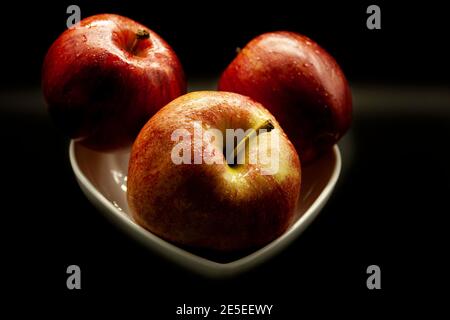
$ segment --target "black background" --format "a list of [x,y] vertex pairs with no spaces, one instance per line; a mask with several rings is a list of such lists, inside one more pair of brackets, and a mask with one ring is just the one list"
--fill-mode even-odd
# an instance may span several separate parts
[[[366,27],[366,8],[371,2],[353,4],[289,1],[270,2],[200,1],[171,2],[103,1],[59,2],[51,5],[40,2],[2,4],[2,44],[0,52],[1,78],[1,118],[2,232],[4,279],[3,289],[17,312],[53,313],[62,318],[76,311],[86,315],[94,309],[100,312],[140,311],[149,319],[174,319],[176,306],[184,303],[200,305],[230,303],[242,304],[261,303],[275,304],[274,311],[277,319],[301,318],[304,313],[356,316],[362,318],[393,313],[397,315],[424,310],[428,313],[436,311],[446,299],[438,291],[447,287],[448,226],[450,178],[450,105],[438,112],[432,107],[441,97],[437,94],[418,102],[411,95],[411,104],[416,112],[401,112],[395,102],[381,99],[378,112],[367,113],[355,100],[355,118],[351,133],[352,158],[332,198],[315,222],[288,249],[266,264],[239,277],[221,281],[209,280],[190,274],[155,256],[113,227],[96,211],[79,190],[70,168],[67,155],[67,140],[55,128],[48,117],[39,91],[41,66],[46,50],[65,28],[67,6],[74,3],[80,5],[82,17],[105,12],[122,14],[145,24],[166,39],[179,55],[189,79],[217,77],[235,55],[235,50],[260,33],[275,30],[292,30],[306,34],[324,47],[335,57],[354,86],[392,88],[393,92],[400,87],[448,91],[449,51],[446,46],[449,28],[444,8],[430,2],[417,5],[408,2],[395,4],[379,3],[382,11],[382,30],[369,31]],[[77,263],[82,269],[82,291],[66,290],[66,266]],[[382,291],[369,291],[366,287],[366,267],[371,264],[380,265],[382,272]]]
[[419,5],[403,2],[389,3],[377,2],[382,8],[382,29],[372,32],[366,28],[366,8],[373,2],[365,1],[351,4],[317,1],[292,1],[280,0],[269,3],[261,1],[232,1],[184,1],[177,3],[162,1],[80,1],[76,2],[58,1],[53,4],[37,1],[28,4],[10,2],[2,5],[4,60],[17,63],[5,63],[2,67],[2,84],[22,86],[26,84],[39,84],[41,63],[48,48],[58,35],[65,30],[67,17],[66,10],[68,5],[78,3],[83,18],[98,13],[116,13],[130,17],[148,26],[162,36],[177,52],[189,77],[201,74],[217,77],[235,55],[235,49],[244,45],[255,36],[263,32],[279,30],[292,30],[306,34],[332,53],[351,81],[386,81],[392,83],[403,81],[422,83],[449,82],[443,66],[449,55],[446,33],[448,29],[448,19],[444,6],[431,2]]

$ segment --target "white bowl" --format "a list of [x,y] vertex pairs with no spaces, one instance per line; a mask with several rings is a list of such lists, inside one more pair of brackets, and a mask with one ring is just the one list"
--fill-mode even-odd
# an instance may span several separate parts
[[82,190],[89,200],[103,213],[126,232],[152,250],[180,265],[204,275],[218,277],[230,276],[252,268],[278,253],[303,232],[318,214],[329,198],[337,181],[341,168],[341,157],[338,147],[334,146],[333,150],[313,164],[303,169],[302,176],[302,187],[297,212],[298,220],[280,237],[256,251],[228,263],[220,263],[195,254],[166,241],[146,230],[133,221],[129,214],[126,196],[126,184],[129,152],[100,153],[85,148],[75,141],[71,141],[69,149],[71,165],[77,180]]

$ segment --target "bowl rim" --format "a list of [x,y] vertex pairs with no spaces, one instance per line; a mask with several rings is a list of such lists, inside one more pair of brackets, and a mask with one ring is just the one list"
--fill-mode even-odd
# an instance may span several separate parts
[[108,213],[107,217],[144,245],[156,251],[169,259],[179,263],[192,270],[208,276],[225,276],[230,275],[247,270],[267,259],[280,251],[305,230],[318,214],[330,196],[337,182],[342,166],[341,154],[338,146],[334,145],[332,149],[335,162],[329,181],[311,205],[305,212],[292,226],[276,239],[259,249],[247,255],[236,260],[224,263],[213,261],[185,250],[161,238],[140,226],[122,212],[95,187],[82,171],[77,161],[76,150],[77,142],[71,139],[69,147],[69,157],[71,166],[77,181],[81,189],[91,202],[106,215]]

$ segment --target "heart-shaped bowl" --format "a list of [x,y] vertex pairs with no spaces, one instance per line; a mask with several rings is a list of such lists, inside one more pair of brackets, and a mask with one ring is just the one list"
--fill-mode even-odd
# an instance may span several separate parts
[[301,193],[296,213],[297,219],[284,234],[258,250],[235,257],[230,261],[222,262],[215,261],[208,256],[204,256],[187,250],[164,240],[137,224],[130,215],[126,197],[127,187],[127,175],[129,155],[129,150],[109,153],[102,153],[90,150],[75,141],[71,141],[69,148],[70,160],[73,171],[82,190],[89,200],[114,223],[145,246],[166,258],[182,266],[206,276],[221,277],[233,275],[248,270],[272,257],[283,249],[291,242],[302,233],[318,214],[329,198],[338,179],[341,168],[341,158],[339,148],[335,145],[332,150],[314,163],[302,169],[302,178]]

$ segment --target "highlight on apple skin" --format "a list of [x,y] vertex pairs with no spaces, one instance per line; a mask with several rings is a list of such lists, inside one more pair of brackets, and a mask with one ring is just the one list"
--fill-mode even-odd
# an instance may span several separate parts
[[[204,91],[186,94],[169,103],[151,118],[144,126],[133,145],[129,162],[127,196],[132,217],[139,224],[153,233],[176,244],[222,252],[228,252],[261,247],[280,236],[293,222],[300,189],[301,175],[299,158],[295,149],[274,117],[262,105],[247,97],[233,93]],[[270,123],[270,130],[261,134],[261,139],[268,139],[273,135],[277,135],[279,144],[259,144],[254,148],[266,146],[268,154],[277,151],[279,155],[279,169],[272,175],[261,175],[264,164],[251,164],[247,162],[231,166],[225,160],[221,163],[175,164],[172,158],[172,150],[177,142],[173,140],[172,133],[181,128],[187,130],[190,136],[194,135],[193,122],[201,123],[204,128],[215,128],[223,132],[229,129],[241,128],[245,130],[259,127],[265,123]],[[200,147],[192,148],[192,157],[204,153],[206,149],[225,158],[221,143],[213,139],[205,139]],[[249,147],[245,150],[250,154],[257,151]]]
[[343,136],[350,126],[352,109],[351,91],[343,72],[333,57],[312,40],[305,36],[296,33],[280,31],[262,34],[249,42],[224,71],[219,82],[219,90],[234,92],[249,96],[264,105],[277,119],[298,151],[303,166],[307,165],[326,152]]
[[72,138],[80,140],[83,145],[96,150],[105,151],[122,148],[132,144],[139,131],[151,116],[170,101],[186,92],[186,83],[181,64],[172,48],[156,33],[144,26],[128,18],[111,14],[100,14],[84,19],[61,34],[48,50],[42,69],[42,88],[49,112],[59,127]]

